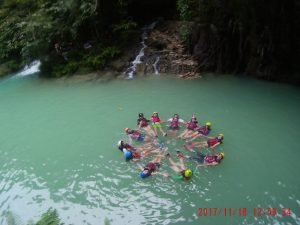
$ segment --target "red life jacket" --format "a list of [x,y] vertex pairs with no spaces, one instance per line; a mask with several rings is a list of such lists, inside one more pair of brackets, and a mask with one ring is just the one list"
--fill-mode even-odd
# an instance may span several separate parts
[[150,174],[156,170],[156,165],[153,163],[149,163],[144,167],[148,169]]
[[179,125],[179,119],[177,118],[173,118],[170,124],[171,127],[173,128],[177,128]]
[[125,143],[122,147],[126,149],[127,150],[135,151],[135,149],[130,145],[126,143],[126,145]]
[[218,162],[216,160],[217,156],[206,156],[205,158],[205,162],[207,163],[211,163]]
[[144,118],[140,118],[136,121],[138,121],[138,125],[142,126],[140,127],[144,127],[148,126],[148,120]]
[[213,146],[218,143],[222,143],[220,142],[222,141],[217,138],[212,138],[214,139],[210,139],[207,141],[208,147],[209,147]]
[[139,152],[133,151],[132,153],[134,158],[139,159],[141,158],[141,154]]
[[151,119],[153,123],[160,122],[161,121],[159,117],[160,116],[152,116]]
[[132,136],[132,138],[137,139],[138,139],[141,134],[138,130],[133,130],[133,132],[129,134],[133,135]]
[[197,126],[198,121],[197,123],[197,121],[193,122],[194,121],[189,121],[187,124],[187,128],[191,130],[194,130]]
[[203,126],[201,127],[197,130],[200,134],[207,135],[209,132],[210,131],[207,126]]

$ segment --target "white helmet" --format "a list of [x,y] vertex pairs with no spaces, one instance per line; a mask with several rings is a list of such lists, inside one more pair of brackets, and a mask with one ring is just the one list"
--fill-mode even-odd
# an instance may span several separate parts
[[122,143],[122,140],[119,140],[118,143],[118,147],[121,147]]

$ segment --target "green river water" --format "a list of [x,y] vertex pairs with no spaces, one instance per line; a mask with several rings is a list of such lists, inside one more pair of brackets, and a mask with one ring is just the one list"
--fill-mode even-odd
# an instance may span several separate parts
[[[187,81],[169,77],[160,76],[142,77],[131,80],[116,80],[105,82],[81,82],[41,80],[34,76],[16,77],[0,80],[0,224],[8,224],[9,218],[13,217],[17,224],[26,224],[30,221],[37,221],[44,212],[51,207],[57,210],[62,221],[66,224],[103,224],[106,219],[112,224],[122,225],[129,224],[212,224],[216,225],[235,224],[300,224],[300,166],[299,162],[300,150],[298,143],[300,139],[300,89],[291,86],[229,76],[215,77],[211,75],[198,81]],[[208,121],[212,122],[212,134],[224,133],[224,143],[216,149],[225,153],[225,158],[219,166],[200,168],[190,182],[176,181],[160,176],[155,176],[145,179],[140,179],[138,167],[133,163],[127,163],[116,146],[118,140],[126,138],[123,129],[127,127],[136,128],[137,113],[142,112],[149,118],[153,111],[159,111],[161,119],[167,119],[175,113],[179,113],[183,119],[188,120],[192,113],[196,114],[200,123]],[[177,160],[174,152],[179,149],[186,153],[182,148],[183,141],[160,137],[168,146],[172,157]],[[173,174],[166,159],[159,170]],[[274,208],[276,215],[267,215],[267,208]],[[204,215],[205,210],[217,208],[216,216],[213,212]],[[285,216],[282,208],[289,208],[291,213]],[[191,168],[195,167],[195,162],[187,161]],[[153,158],[149,157],[140,162],[145,163]],[[248,210],[240,215],[240,208]]]

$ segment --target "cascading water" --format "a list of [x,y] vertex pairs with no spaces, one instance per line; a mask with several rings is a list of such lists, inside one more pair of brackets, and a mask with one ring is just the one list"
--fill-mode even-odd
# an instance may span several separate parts
[[[142,61],[141,60],[144,55],[144,51],[147,46],[145,43],[145,41],[147,38],[149,33],[155,26],[157,22],[154,22],[148,26],[146,26],[142,29],[143,31],[141,38],[142,39],[141,43],[142,47],[139,52],[137,56],[135,58],[130,64],[131,66],[126,70],[125,74],[129,76],[125,79],[132,79],[134,74],[136,73],[136,71],[137,65],[142,63]],[[158,56],[154,64],[153,65],[155,72],[155,74],[159,74],[156,66],[159,60],[159,58]]]
[[37,73],[40,71],[39,68],[41,64],[42,63],[38,60],[36,60],[34,61],[28,65],[25,66],[23,70],[15,75],[14,77],[21,77]]
[[157,65],[160,59],[159,55],[158,57],[157,55],[155,62],[154,61],[153,66],[155,73],[156,76],[157,74],[158,76],[159,72],[157,68]]

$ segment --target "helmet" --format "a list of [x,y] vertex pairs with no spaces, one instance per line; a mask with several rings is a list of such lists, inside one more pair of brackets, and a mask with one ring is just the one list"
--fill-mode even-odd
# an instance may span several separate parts
[[133,157],[132,152],[128,151],[127,150],[124,154],[125,158],[128,160],[132,158]]
[[222,151],[220,154],[222,156],[222,160],[223,159],[225,155]]
[[141,178],[145,178],[149,176],[149,173],[146,173],[145,170],[141,172],[140,175]]
[[128,132],[130,129],[131,128],[125,128],[125,132]]
[[211,126],[211,122],[206,122],[206,126],[210,126],[209,127]]
[[139,113],[138,116],[139,117],[144,117],[144,114],[143,113]]
[[118,143],[118,147],[121,147],[122,145],[122,140],[119,140]]
[[185,169],[184,176],[188,178],[192,176],[192,171],[189,169],[187,169],[186,171]]
[[222,140],[224,137],[224,135],[222,134],[217,135],[220,136],[221,136]]
[[153,112],[153,114],[159,114],[157,112]]

